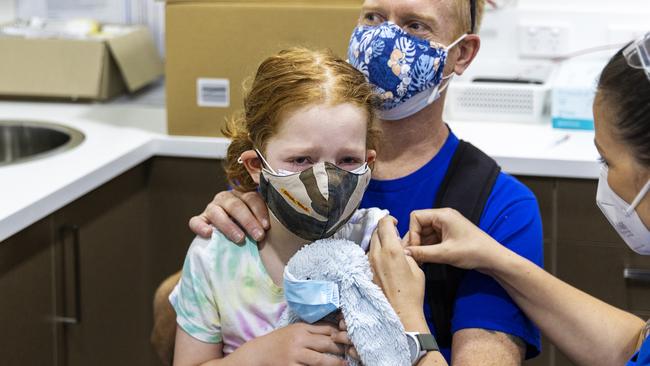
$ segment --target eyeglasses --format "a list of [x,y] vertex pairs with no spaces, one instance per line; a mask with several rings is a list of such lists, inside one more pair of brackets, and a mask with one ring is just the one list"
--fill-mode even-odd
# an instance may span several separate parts
[[476,0],[470,0],[470,22],[471,20],[470,27],[470,34],[472,34],[475,32],[476,12]]
[[623,54],[626,59],[629,66],[638,69],[644,70],[647,77],[650,81],[650,31],[643,36],[634,42],[633,42],[623,50]]

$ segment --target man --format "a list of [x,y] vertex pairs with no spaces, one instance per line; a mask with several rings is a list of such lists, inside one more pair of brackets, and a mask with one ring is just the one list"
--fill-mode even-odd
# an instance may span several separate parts
[[[388,210],[398,221],[398,229],[402,237],[408,230],[410,212],[429,208],[441,202],[438,195],[457,163],[454,158],[461,143],[442,120],[446,85],[453,74],[461,75],[476,56],[480,46],[480,38],[475,32],[480,22],[484,0],[366,0],[363,5],[359,24],[381,28],[381,32],[369,32],[363,26],[355,30],[348,55],[351,63],[366,74],[385,99],[380,112],[380,124],[384,138],[373,169],[373,178],[360,207],[379,207]],[[539,332],[494,280],[475,271],[470,271],[462,276],[453,292],[453,309],[450,321],[451,346],[443,345],[440,351],[455,365],[520,365],[524,357],[533,357],[539,353]],[[520,183],[506,174],[498,173],[491,185],[477,220],[480,227],[505,246],[540,265],[542,261],[542,240],[541,221],[535,196]],[[218,193],[202,214],[191,219],[190,226],[199,235],[210,236],[210,222],[234,241],[243,241],[244,233],[235,222],[239,223],[250,236],[259,241],[268,227],[268,214],[265,203],[255,191],[243,194],[230,191]],[[435,311],[425,300],[424,312],[431,331],[439,338],[442,334],[433,320]],[[387,43],[394,49],[388,62],[380,56],[379,43]],[[431,45],[423,57],[416,48],[408,48],[411,43],[422,44],[422,39]],[[423,64],[435,71],[424,80],[417,80],[423,75],[416,70]],[[160,329],[172,317],[168,315],[165,321],[157,321],[156,328]],[[375,72],[386,65],[391,69],[386,72]]]

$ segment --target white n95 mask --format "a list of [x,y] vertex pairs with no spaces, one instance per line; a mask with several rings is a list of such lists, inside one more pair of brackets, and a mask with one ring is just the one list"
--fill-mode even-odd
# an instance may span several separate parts
[[650,255],[650,231],[644,224],[636,212],[635,209],[650,189],[650,179],[644,186],[630,205],[615,193],[608,184],[608,171],[607,167],[603,166],[599,180],[596,200],[599,207],[605,216],[618,233],[632,250],[639,254],[646,255]]

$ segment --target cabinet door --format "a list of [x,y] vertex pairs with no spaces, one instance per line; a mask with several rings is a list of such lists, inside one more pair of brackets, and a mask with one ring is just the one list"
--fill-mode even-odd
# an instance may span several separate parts
[[[54,216],[57,228],[76,227],[79,244],[78,254],[68,250],[64,257],[64,287],[76,291],[67,291],[63,306],[67,309],[75,309],[80,305],[80,312],[67,311],[79,319],[78,323],[65,325],[65,341],[66,365],[149,365],[153,356],[149,343],[149,334],[151,327],[151,299],[147,294],[146,288],[149,263],[146,251],[149,230],[148,219],[148,204],[146,188],[147,173],[146,164],[132,169],[60,210]],[[73,271],[76,260],[79,264],[78,274]]]
[[616,307],[638,314],[650,313],[650,258],[632,252],[608,222],[595,203],[597,181],[569,180],[562,180],[559,186],[558,199],[558,276],[572,285]]
[[151,210],[151,246],[150,250],[152,261],[152,279],[150,296],[165,278],[181,269],[188,247],[195,235],[188,229],[188,221],[191,217],[200,213],[213,198],[215,194],[228,189],[224,172],[221,161],[212,159],[196,159],[161,157],[157,157],[152,160],[149,174],[150,182],[149,186]]
[[4,365],[56,365],[57,351],[55,332],[56,327],[53,321],[54,312],[53,269],[54,255],[52,243],[52,229],[51,219],[47,218],[36,223],[15,235],[0,243],[0,321],[2,332],[0,336],[0,362]]

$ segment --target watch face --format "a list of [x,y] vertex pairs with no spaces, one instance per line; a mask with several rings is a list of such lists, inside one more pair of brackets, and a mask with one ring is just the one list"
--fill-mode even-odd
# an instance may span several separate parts
[[412,363],[416,360],[417,360],[419,353],[419,347],[417,341],[414,336],[407,334],[406,336],[410,354],[410,358]]

